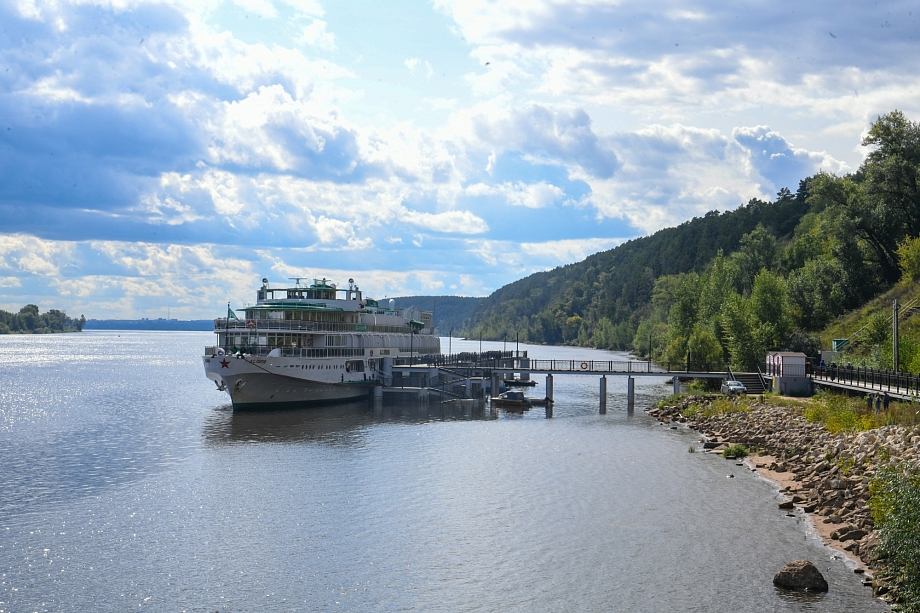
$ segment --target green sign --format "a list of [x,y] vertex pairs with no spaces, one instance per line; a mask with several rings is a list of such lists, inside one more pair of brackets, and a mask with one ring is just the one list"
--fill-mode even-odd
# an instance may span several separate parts
[[367,328],[366,324],[356,324],[355,330],[358,332],[366,332]]

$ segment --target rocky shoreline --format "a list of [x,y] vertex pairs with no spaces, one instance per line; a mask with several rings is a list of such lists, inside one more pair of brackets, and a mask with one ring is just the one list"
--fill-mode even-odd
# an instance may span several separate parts
[[766,477],[778,482],[788,498],[778,506],[788,510],[798,508],[812,516],[816,529],[829,545],[861,561],[866,567],[856,567],[856,573],[868,573],[864,583],[872,586],[875,594],[893,602],[897,600],[892,578],[885,576],[874,555],[878,543],[871,512],[868,507],[870,479],[883,463],[920,462],[920,428],[888,426],[864,432],[846,432],[831,434],[820,424],[807,421],[800,406],[779,406],[749,399],[741,401],[737,411],[708,414],[707,408],[717,399],[724,401],[723,395],[684,396],[673,403],[646,410],[666,425],[672,422],[685,424],[703,435],[701,448],[718,454],[731,445],[740,444],[751,450],[753,467]]

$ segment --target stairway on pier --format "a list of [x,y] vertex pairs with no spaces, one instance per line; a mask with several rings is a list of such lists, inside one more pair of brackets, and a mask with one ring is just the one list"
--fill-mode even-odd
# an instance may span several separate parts
[[766,390],[764,386],[763,381],[759,373],[734,373],[735,379],[744,385],[748,394],[763,394]]

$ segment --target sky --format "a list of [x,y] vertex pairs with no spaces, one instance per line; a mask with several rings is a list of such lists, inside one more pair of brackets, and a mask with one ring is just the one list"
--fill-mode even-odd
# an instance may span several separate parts
[[387,0],[164,0],[0,0],[0,309],[16,311],[28,302],[92,318],[210,318],[252,303],[261,277],[283,286],[291,278],[327,278],[344,285],[350,277],[371,297],[441,294],[481,296],[530,273],[563,265],[714,210],[732,210],[753,198],[767,199],[819,171],[841,174],[857,170],[867,151],[859,143],[876,116],[897,109],[920,121],[920,61],[916,2],[638,0]]

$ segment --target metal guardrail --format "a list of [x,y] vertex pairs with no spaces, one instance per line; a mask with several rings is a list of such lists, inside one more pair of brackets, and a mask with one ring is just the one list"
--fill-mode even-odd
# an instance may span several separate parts
[[[371,324],[326,322],[313,322],[309,321],[257,319],[246,320],[219,318],[214,320],[214,332],[247,332],[256,333],[266,331],[299,331],[332,332],[361,332],[391,334],[409,334],[412,330],[407,326],[391,326]],[[422,329],[420,334],[431,334],[427,329]]]
[[838,383],[868,390],[884,391],[890,391],[907,395],[920,395],[920,375],[910,373],[854,367],[836,366],[825,366],[824,368],[816,367],[809,373],[814,380],[832,383]]
[[680,363],[639,361],[556,360],[531,360],[529,369],[539,371],[586,373],[678,373],[728,373],[728,364],[723,364],[684,362]]
[[367,350],[363,348],[281,348],[261,346],[244,346],[240,347],[234,346],[225,349],[217,346],[205,347],[205,355],[212,356],[218,355],[218,349],[222,349],[228,354],[233,355],[237,353],[259,357],[266,357],[273,350],[280,349],[282,357],[324,358],[343,357],[363,357]]
[[509,367],[515,358],[527,358],[527,352],[503,351],[489,351],[481,354],[468,352],[447,355],[441,354],[424,354],[411,357],[399,357],[393,359],[393,366],[424,366],[470,368],[497,368],[499,363],[506,361]]
[[462,354],[458,356],[424,356],[394,360],[394,366],[425,365],[466,369],[512,369],[524,371],[546,371],[580,373],[647,373],[673,374],[689,373],[722,374],[730,372],[728,364],[685,362],[676,363],[640,361],[636,360],[626,361],[571,360],[551,360],[529,359],[522,365],[521,361],[526,357],[526,353],[520,355],[510,352],[491,352],[480,354]]

